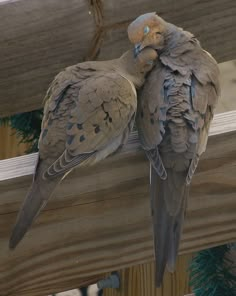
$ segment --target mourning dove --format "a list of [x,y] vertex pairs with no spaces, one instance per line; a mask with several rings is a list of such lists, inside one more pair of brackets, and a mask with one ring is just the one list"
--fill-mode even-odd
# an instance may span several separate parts
[[105,158],[116,151],[124,145],[133,126],[137,107],[137,100],[136,89],[143,84],[145,75],[152,67],[152,63],[157,57],[156,51],[150,48],[146,48],[136,56],[132,50],[128,51],[118,59],[103,62],[97,61],[80,63],[69,67],[57,75],[50,86],[45,99],[44,115],[39,143],[39,156],[31,188],[20,211],[11,236],[9,245],[11,249],[15,248],[31,225],[34,219],[44,207],[58,184],[68,172],[75,167],[90,166]]
[[142,15],[129,25],[128,32],[130,41],[135,44],[137,53],[147,44],[151,44],[158,51],[158,58],[153,69],[149,74],[143,87],[138,96],[137,126],[142,146],[151,164],[150,171],[150,181],[151,203],[153,222],[156,265],[156,284],[160,287],[166,265],[169,271],[174,271],[186,207],[190,183],[198,163],[199,158],[206,148],[210,124],[220,91],[219,82],[219,72],[217,64],[211,55],[202,48],[198,40],[190,33],[165,21],[154,12]]

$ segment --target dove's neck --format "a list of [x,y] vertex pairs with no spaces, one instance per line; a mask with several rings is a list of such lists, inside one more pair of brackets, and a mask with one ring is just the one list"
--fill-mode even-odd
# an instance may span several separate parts
[[162,52],[162,54],[168,54],[173,53],[178,51],[180,54],[181,50],[181,47],[186,47],[186,44],[191,41],[194,41],[195,44],[198,44],[198,42],[195,38],[194,35],[187,31],[185,31],[181,28],[169,23],[166,23],[167,29],[165,35],[165,46]]
[[118,65],[117,66],[121,75],[133,83],[136,88],[138,88],[142,86],[144,82],[145,76],[152,68],[152,67],[151,63],[154,61],[147,61],[147,63],[141,63],[139,59],[134,56],[134,51],[132,50],[128,50],[130,51],[125,52],[120,58],[116,60]]

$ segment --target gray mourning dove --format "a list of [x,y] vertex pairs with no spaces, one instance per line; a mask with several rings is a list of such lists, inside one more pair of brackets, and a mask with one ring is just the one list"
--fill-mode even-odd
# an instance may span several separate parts
[[190,33],[165,21],[154,12],[139,16],[128,28],[128,33],[130,41],[135,44],[137,53],[147,44],[151,44],[157,50],[158,58],[154,67],[147,77],[145,83],[138,96],[137,126],[142,146],[151,164],[150,171],[150,182],[151,204],[153,220],[155,254],[156,260],[156,284],[160,287],[166,265],[169,271],[174,271],[186,207],[190,183],[199,160],[200,155],[206,150],[209,128],[220,91],[219,82],[219,72],[217,64],[211,55],[202,48],[198,40]]
[[137,107],[137,98],[136,89],[143,84],[145,75],[152,67],[152,63],[157,57],[156,51],[150,48],[146,48],[136,56],[132,50],[128,51],[118,59],[102,62],[98,61],[81,63],[69,67],[57,75],[50,86],[45,99],[44,115],[39,143],[39,156],[35,171],[32,185],[20,211],[10,239],[9,245],[11,249],[15,248],[31,225],[34,219],[44,207],[58,184],[68,172],[76,166],[90,166],[105,158],[116,151],[124,145],[133,126]]

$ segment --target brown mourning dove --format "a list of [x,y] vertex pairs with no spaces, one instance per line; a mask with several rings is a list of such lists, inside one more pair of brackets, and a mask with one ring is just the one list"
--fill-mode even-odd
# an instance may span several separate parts
[[150,176],[151,201],[153,221],[156,264],[156,284],[160,287],[166,265],[169,271],[174,271],[185,212],[190,183],[198,163],[199,158],[206,148],[209,129],[216,103],[220,93],[219,80],[219,72],[217,64],[211,55],[201,48],[199,41],[192,34],[166,22],[155,13],[148,13],[139,17],[129,25],[128,32],[130,41],[135,44],[137,53],[147,44],[151,44],[158,51],[158,58],[154,67],[148,76],[144,85],[138,96],[137,125],[142,146],[151,163]]
[[145,75],[152,67],[152,63],[157,57],[156,51],[150,48],[146,48],[136,56],[132,50],[127,52],[118,59],[102,62],[84,62],[67,68],[56,76],[49,89],[46,96],[42,129],[39,142],[39,156],[32,185],[19,214],[10,239],[9,247],[14,249],[31,225],[34,219],[44,207],[58,184],[68,172],[76,166],[90,166],[105,158],[116,151],[124,145],[133,126],[137,107],[137,100],[136,89],[143,84]]

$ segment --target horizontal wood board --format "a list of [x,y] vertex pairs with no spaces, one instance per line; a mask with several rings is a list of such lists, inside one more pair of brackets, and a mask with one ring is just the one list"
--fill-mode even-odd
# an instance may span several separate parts
[[159,1],[149,0],[128,1],[124,0],[95,0],[91,1],[83,0],[49,0],[45,1],[37,0],[0,1],[0,29],[1,33],[0,44],[0,101],[1,105],[0,112],[0,117],[15,113],[28,111],[42,107],[42,101],[49,84],[57,73],[67,66],[89,59],[109,59],[118,57],[130,47],[126,32],[127,25],[136,17],[144,12],[156,11],[167,20],[192,32],[198,37],[204,48],[211,52],[218,62],[228,61],[236,58],[236,40],[235,36],[236,24],[236,2],[232,0],[213,0],[209,1],[187,0],[176,1],[172,0]]
[[[144,155],[140,150],[137,140],[137,136],[133,135],[128,145],[123,152],[104,161],[96,166],[75,171],[65,179],[56,192],[54,197],[35,222],[33,226],[19,246],[13,253],[8,250],[8,239],[19,208],[30,184],[35,155],[22,157],[9,160],[0,161],[1,180],[8,167],[11,172],[18,167],[17,162],[22,168],[22,176],[9,174],[7,179],[0,181],[0,290],[3,295],[46,295],[52,292],[61,291],[82,285],[85,281],[99,274],[139,264],[153,261],[153,249],[148,190],[148,179],[149,167]],[[236,185],[235,181],[236,169],[236,110],[222,114],[216,115],[212,127],[207,151],[202,158],[192,184],[180,253],[189,253],[236,240]],[[23,171],[24,163],[28,171]]]

